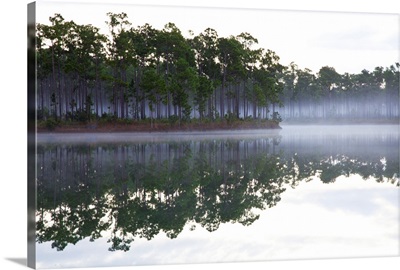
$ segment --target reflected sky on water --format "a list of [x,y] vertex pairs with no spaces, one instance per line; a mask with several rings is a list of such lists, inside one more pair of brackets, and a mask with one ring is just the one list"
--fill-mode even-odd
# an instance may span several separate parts
[[399,255],[399,175],[398,126],[358,126],[354,127],[332,126],[284,126],[280,132],[261,132],[200,134],[121,134],[117,136],[98,134],[94,135],[70,134],[63,137],[56,134],[38,134],[38,166],[37,259],[39,268],[78,267],[215,262],[252,261],[286,259],[337,258]]

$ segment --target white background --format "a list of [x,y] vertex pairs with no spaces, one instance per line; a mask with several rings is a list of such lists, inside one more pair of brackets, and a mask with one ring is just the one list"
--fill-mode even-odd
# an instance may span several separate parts
[[[3,1],[0,28],[1,37],[0,42],[0,96],[0,125],[2,132],[0,153],[1,161],[1,172],[0,205],[1,209],[0,232],[0,269],[25,269],[27,253],[26,242],[26,185],[27,173],[26,166],[27,162],[26,123],[26,73],[26,17],[28,0],[13,0],[11,1]],[[197,6],[242,7],[301,10],[342,11],[367,12],[400,13],[400,1],[392,0],[327,0],[323,1],[301,0],[283,0],[275,1],[245,0],[241,1],[233,0],[226,1],[218,0],[195,0],[191,1],[175,0],[153,0],[141,1],[134,0],[121,2],[159,4],[180,4]],[[376,258],[324,260],[277,261],[231,264],[185,265],[175,266],[156,266],[134,267],[136,269],[144,269],[148,270],[159,269],[202,269],[206,268],[215,269],[225,268],[278,269],[327,269],[398,269],[400,262],[400,257],[395,258]],[[101,268],[105,269],[133,269],[133,267],[119,267],[117,268]]]

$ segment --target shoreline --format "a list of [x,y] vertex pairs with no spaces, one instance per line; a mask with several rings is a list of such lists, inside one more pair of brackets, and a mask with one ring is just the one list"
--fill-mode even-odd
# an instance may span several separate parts
[[263,121],[253,120],[249,121],[239,120],[229,123],[225,121],[207,122],[203,123],[197,122],[194,123],[172,124],[165,122],[158,122],[154,123],[138,121],[129,123],[117,122],[109,122],[71,123],[64,123],[58,124],[51,128],[46,127],[44,122],[41,122],[36,126],[38,134],[49,133],[61,133],[65,134],[70,133],[104,133],[108,134],[119,133],[153,133],[158,134],[202,132],[226,132],[258,130],[262,131],[279,130],[286,126],[331,126],[341,126],[352,125],[356,126],[367,125],[399,125],[399,120],[378,120],[366,119],[362,120],[358,119],[346,120],[338,120],[327,119],[324,121],[311,121],[307,120],[299,121],[283,121],[279,123],[271,120],[261,120]]
[[261,130],[281,130],[282,128],[276,121],[259,121],[236,121],[231,123],[223,122],[197,123],[187,123],[179,125],[177,124],[172,125],[168,123],[152,123],[154,124],[137,122],[129,123],[104,123],[94,122],[85,124],[81,123],[71,123],[58,125],[51,129],[47,128],[42,125],[37,126],[37,134],[46,133],[140,133],[166,133],[164,134],[173,133],[207,132],[219,131],[223,131],[227,132],[232,131]]

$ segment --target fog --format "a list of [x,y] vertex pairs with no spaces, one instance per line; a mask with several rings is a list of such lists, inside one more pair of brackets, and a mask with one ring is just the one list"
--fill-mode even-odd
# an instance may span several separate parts
[[293,101],[288,99],[284,101],[285,107],[276,107],[275,111],[279,113],[283,121],[300,122],[313,122],[317,121],[324,122],[355,123],[359,122],[366,123],[378,123],[381,121],[390,121],[398,123],[399,107],[397,90],[385,93],[384,92],[372,94],[366,93],[364,96],[346,97],[346,93],[333,93],[332,96],[327,96],[320,100],[311,100],[307,98],[300,100]]
[[199,131],[161,132],[129,132],[107,133],[93,133],[89,132],[85,133],[41,133],[37,134],[37,143],[43,144],[50,143],[79,143],[83,144],[87,143],[136,142],[151,141],[192,140],[215,139],[242,139],[256,137],[287,137],[305,140],[320,138],[325,140],[327,136],[337,136],[345,138],[356,136],[379,136],[384,134],[390,136],[398,136],[399,130],[399,125],[340,125],[336,124],[326,125],[304,125],[283,122],[281,125],[282,129],[276,129],[270,130],[266,129],[209,131],[203,132]]
[[174,141],[202,140],[225,139],[239,139],[263,137],[267,136],[270,137],[278,137],[281,129],[265,130],[257,129],[255,130],[231,130],[211,131],[203,132],[199,131],[165,132],[127,132],[105,133],[39,133],[37,136],[37,143],[41,144],[64,143],[74,144],[101,143],[115,143],[138,142],[151,142]]
[[377,125],[369,124],[352,125],[350,124],[335,124],[325,125],[289,124],[282,123],[281,126],[282,128],[280,134],[287,136],[292,136],[294,135],[307,137],[310,136],[316,137],[321,136],[338,134],[337,135],[345,136],[383,134],[390,134],[397,135],[399,131],[399,125],[383,125],[375,124]]

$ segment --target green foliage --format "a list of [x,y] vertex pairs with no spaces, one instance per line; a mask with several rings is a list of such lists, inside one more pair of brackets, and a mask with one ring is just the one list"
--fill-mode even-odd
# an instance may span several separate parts
[[174,125],[177,123],[178,123],[179,119],[180,118],[176,115],[171,115],[168,119],[169,124],[173,126]]
[[279,123],[280,122],[282,122],[282,119],[279,113],[278,112],[274,112],[272,115],[272,120]]
[[52,118],[49,118],[44,121],[44,125],[48,130],[53,131],[59,124],[59,123],[56,119]]
[[229,111],[226,115],[225,113],[225,120],[227,121],[228,125],[231,125],[232,124],[240,118],[235,117],[237,116],[236,115],[230,112]]
[[37,112],[37,120],[40,120],[38,121],[46,119],[51,116],[50,115],[48,108],[44,107],[46,108],[40,109],[38,109]]
[[96,117],[96,115],[92,115],[94,114],[85,110],[79,110],[75,111],[67,112],[65,118],[67,121],[76,122],[80,122],[84,123],[88,122],[92,119]]
[[106,113],[104,112],[101,116],[100,120],[103,122],[106,122],[110,123],[114,122],[118,119],[115,115],[110,113]]

